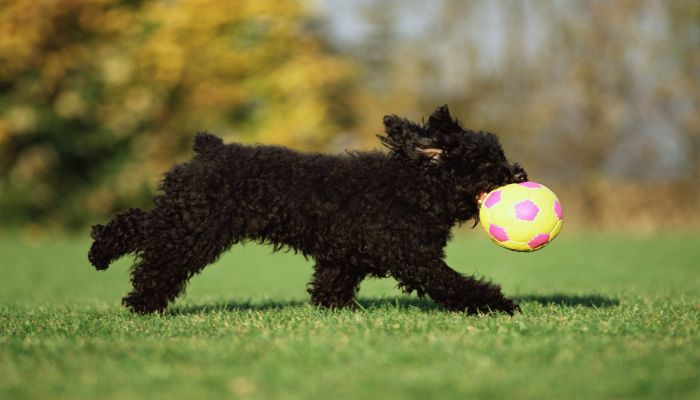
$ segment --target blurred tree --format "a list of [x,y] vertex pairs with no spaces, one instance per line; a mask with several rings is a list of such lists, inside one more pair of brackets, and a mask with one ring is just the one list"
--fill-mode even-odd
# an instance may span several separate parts
[[[661,1],[657,0],[517,1],[513,2],[438,0],[431,2],[389,0],[359,3],[357,17],[370,25],[361,37],[345,43],[372,76],[386,77],[373,101],[382,103],[372,108],[419,118],[436,106],[447,102],[467,127],[499,133],[510,157],[525,164],[532,178],[569,188],[568,204],[578,203],[579,218],[593,225],[608,222],[605,215],[631,213],[631,201],[641,202],[650,188],[659,193],[661,186],[679,185],[666,201],[676,204],[681,197],[690,208],[675,208],[679,222],[685,213],[698,211],[700,194],[695,183],[700,175],[700,35],[700,2],[695,0]],[[636,194],[616,208],[609,203],[619,185],[638,185]],[[638,209],[638,215],[669,210],[659,201]],[[670,221],[670,215],[656,216],[645,220]],[[376,118],[370,111],[361,115]],[[326,0],[332,4],[343,0]]]
[[315,16],[305,2],[280,0],[240,0],[229,2],[210,0],[157,1],[143,0],[15,0],[0,3],[0,217],[3,225],[47,221],[74,228],[98,216],[102,217],[133,203],[146,203],[162,171],[187,154],[194,131],[207,129],[221,134],[230,140],[276,143],[306,149],[324,146],[338,129],[346,129],[354,122],[349,93],[353,90],[354,68],[350,63],[330,53],[314,26]]

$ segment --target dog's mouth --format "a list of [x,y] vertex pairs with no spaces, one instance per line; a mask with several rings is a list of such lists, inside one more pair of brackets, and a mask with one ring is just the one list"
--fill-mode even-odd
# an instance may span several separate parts
[[476,197],[476,203],[480,206],[482,205],[488,193],[486,192],[480,192]]
[[471,215],[470,219],[473,219],[474,223],[472,226],[472,229],[478,225],[480,221],[479,216],[479,209],[480,209],[488,194],[488,192],[480,192],[480,193],[476,195],[475,199],[476,203],[476,208],[475,212]]

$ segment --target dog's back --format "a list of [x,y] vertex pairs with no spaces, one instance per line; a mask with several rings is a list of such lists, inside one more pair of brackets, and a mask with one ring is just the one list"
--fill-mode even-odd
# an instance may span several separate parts
[[388,238],[393,226],[404,236],[409,217],[413,225],[431,221],[421,221],[420,208],[427,208],[431,202],[421,198],[418,188],[429,186],[418,171],[379,152],[351,152],[335,155],[299,152],[276,146],[248,146],[234,143],[223,145],[215,136],[199,134],[194,142],[197,156],[187,163],[176,166],[167,174],[161,187],[163,191],[162,202],[181,203],[192,197],[207,196],[206,206],[217,210],[221,217],[230,220],[234,236],[241,240],[254,240],[289,246],[310,256],[336,248],[338,253],[359,248],[369,252],[371,246],[377,246],[374,234]]

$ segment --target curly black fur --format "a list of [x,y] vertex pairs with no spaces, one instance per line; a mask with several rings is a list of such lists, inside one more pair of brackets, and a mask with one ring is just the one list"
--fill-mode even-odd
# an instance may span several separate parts
[[518,306],[504,296],[498,285],[454,272],[444,261],[444,249],[453,226],[478,216],[477,196],[503,184],[525,181],[527,177],[522,167],[507,161],[496,136],[489,133],[464,130],[443,105],[433,113],[426,124],[419,125],[395,116],[384,117],[385,134],[378,137],[390,152],[350,152],[343,155],[303,154],[282,147],[262,146],[224,145],[221,139],[206,133],[196,134],[193,147],[196,154],[190,162],[177,165],[165,174],[153,210],[145,211],[133,208],[119,214],[105,226],[94,225],[89,260],[98,269],[106,269],[112,261],[130,252],[137,255],[131,274],[133,289],[123,300],[123,304],[138,313],[161,312],[182,292],[188,280],[234,244],[248,239],[271,244],[277,249],[288,247],[316,260],[315,271],[308,288],[313,304],[328,307],[342,307],[351,304],[360,283],[365,277],[394,277],[404,291],[427,295],[447,309],[469,313],[499,311],[512,314]]

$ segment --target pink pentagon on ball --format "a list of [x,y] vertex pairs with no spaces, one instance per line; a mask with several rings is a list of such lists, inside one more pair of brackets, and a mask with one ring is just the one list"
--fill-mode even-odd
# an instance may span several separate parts
[[488,197],[484,203],[484,207],[491,208],[501,200],[501,191],[493,191]]
[[503,242],[509,240],[509,238],[504,228],[498,226],[493,224],[491,224],[489,228],[489,234],[494,238],[500,242]]
[[535,182],[527,181],[528,182],[523,182],[518,185],[520,185],[529,188],[540,188],[543,186]]
[[550,239],[550,235],[548,234],[539,234],[527,243],[533,249],[535,249],[547,243]]
[[525,220],[530,221],[534,220],[539,212],[539,208],[530,200],[526,200],[515,205],[515,210],[517,218],[521,220]]
[[554,211],[558,219],[561,220],[563,219],[563,214],[561,205],[559,201],[555,201],[554,207]]

